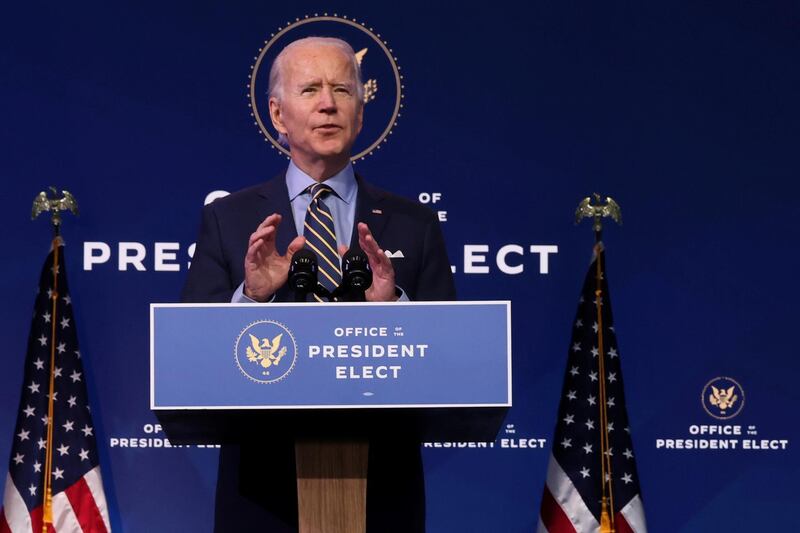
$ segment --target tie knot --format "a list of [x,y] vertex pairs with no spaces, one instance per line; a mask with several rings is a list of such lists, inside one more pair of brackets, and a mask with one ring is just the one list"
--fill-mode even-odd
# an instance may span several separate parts
[[312,200],[317,200],[326,196],[333,193],[332,187],[322,183],[316,183],[311,185],[308,190],[312,197]]

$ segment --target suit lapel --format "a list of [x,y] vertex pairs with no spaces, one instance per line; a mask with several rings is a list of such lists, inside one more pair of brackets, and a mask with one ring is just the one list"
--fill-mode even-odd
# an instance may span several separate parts
[[358,186],[356,213],[350,247],[358,247],[358,235],[357,226],[358,222],[362,222],[366,223],[379,245],[381,241],[381,235],[386,226],[390,214],[383,209],[383,195],[381,191],[369,185],[358,175],[356,175]]
[[284,253],[290,242],[297,237],[296,227],[293,214],[289,200],[286,182],[285,173],[281,173],[280,175],[266,182],[259,191],[259,195],[265,200],[264,215],[265,217],[272,213],[277,213],[283,216],[276,239],[276,247],[279,253]]

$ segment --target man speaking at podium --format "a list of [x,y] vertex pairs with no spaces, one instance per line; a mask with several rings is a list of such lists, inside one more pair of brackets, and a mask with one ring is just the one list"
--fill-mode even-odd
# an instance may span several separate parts
[[[196,249],[182,296],[184,302],[290,301],[294,298],[286,284],[292,256],[305,246],[317,254],[320,283],[334,286],[341,281],[340,258],[348,248],[360,247],[365,253],[373,273],[373,283],[365,295],[367,301],[422,300],[455,300],[455,289],[442,235],[435,214],[418,204],[369,185],[354,172],[350,159],[352,146],[361,129],[364,108],[363,86],[354,50],[339,39],[311,37],[292,42],[277,56],[270,71],[269,106],[271,122],[289,148],[291,161],[286,172],[269,181],[219,199],[204,208]],[[276,431],[265,429],[262,441],[221,448],[214,530],[218,532],[297,531],[297,500],[293,442]],[[367,532],[424,532],[424,490],[419,442],[370,441],[367,489]],[[383,250],[392,251],[393,260]]]

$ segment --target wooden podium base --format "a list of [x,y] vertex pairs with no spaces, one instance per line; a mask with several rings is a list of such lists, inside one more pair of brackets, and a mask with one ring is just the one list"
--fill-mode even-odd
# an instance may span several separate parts
[[299,440],[295,443],[298,500],[299,533],[366,533],[366,493],[368,453],[368,441],[342,442]]

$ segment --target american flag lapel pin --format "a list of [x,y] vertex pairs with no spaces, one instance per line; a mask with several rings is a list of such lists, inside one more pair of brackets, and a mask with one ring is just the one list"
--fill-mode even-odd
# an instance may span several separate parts
[[372,214],[376,214],[379,215],[383,214],[383,213],[381,209],[372,209]]

